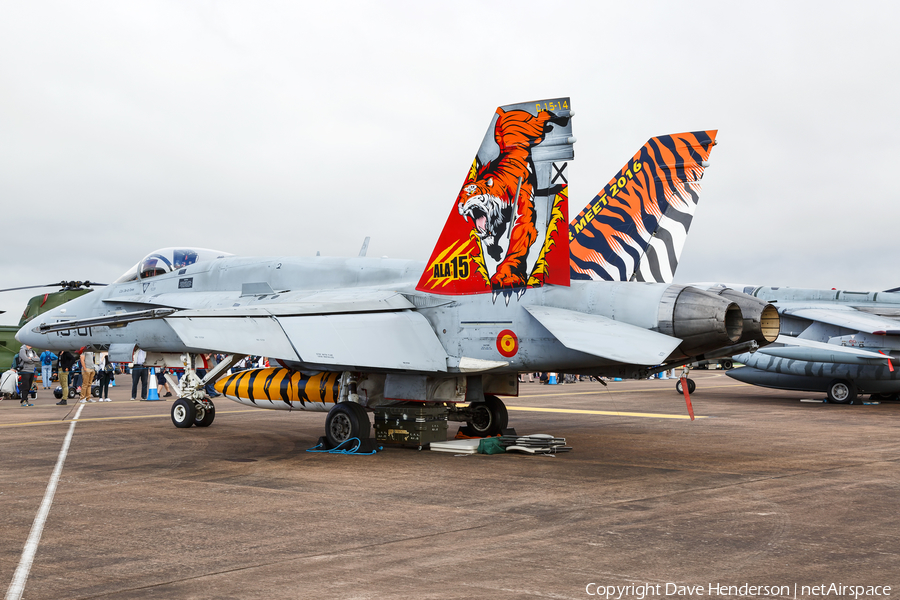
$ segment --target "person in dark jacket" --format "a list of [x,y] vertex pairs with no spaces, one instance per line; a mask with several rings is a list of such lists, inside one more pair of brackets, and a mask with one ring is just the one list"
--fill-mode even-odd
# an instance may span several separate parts
[[114,365],[109,359],[108,353],[104,352],[99,356],[97,364],[98,368],[98,376],[100,384],[100,402],[109,402],[109,386],[114,377]]
[[21,397],[20,406],[34,406],[27,401],[34,380],[35,370],[40,363],[39,355],[29,346],[23,344],[20,349],[19,354],[19,364],[18,373],[20,377],[20,393]]
[[58,377],[62,390],[62,398],[58,405],[66,406],[69,393],[69,375],[75,363],[78,359],[72,352],[66,350],[60,353],[58,364]]

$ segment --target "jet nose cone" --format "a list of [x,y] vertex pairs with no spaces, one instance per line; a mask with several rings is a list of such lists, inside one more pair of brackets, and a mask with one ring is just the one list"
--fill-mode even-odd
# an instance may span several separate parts
[[28,345],[34,347],[41,347],[41,340],[46,338],[45,334],[41,334],[34,331],[40,324],[40,316],[28,322],[16,333],[15,338],[19,343]]

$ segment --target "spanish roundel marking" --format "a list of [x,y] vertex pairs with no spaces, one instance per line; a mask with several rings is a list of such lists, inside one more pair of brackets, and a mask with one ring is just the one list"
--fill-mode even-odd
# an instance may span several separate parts
[[512,331],[507,329],[500,332],[497,338],[497,349],[501,355],[508,358],[513,356],[517,353],[519,344],[516,334]]

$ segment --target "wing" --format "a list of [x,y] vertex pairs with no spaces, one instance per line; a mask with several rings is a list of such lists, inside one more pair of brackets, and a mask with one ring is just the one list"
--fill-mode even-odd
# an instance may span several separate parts
[[[195,349],[238,354],[251,354],[340,370],[389,369],[408,371],[446,372],[448,356],[427,319],[415,310],[413,303],[403,295],[389,290],[333,290],[306,294],[301,300],[254,305],[254,296],[244,295],[233,306],[211,307],[222,299],[218,293],[161,294],[150,297],[118,298],[114,302],[128,302],[160,307],[125,313],[40,326],[42,332],[60,331],[89,326],[118,326],[134,321],[163,318],[172,328],[185,346]],[[461,371],[487,370],[507,363],[468,360],[459,366]]]
[[179,313],[165,319],[187,347],[214,348],[220,352],[263,355],[273,358],[315,365],[327,365],[347,370],[380,369],[439,372],[447,371],[447,355],[428,321],[418,312],[405,310],[391,312],[343,313],[290,316],[217,316],[215,311],[205,311],[205,316],[189,316]]
[[860,364],[871,365],[875,361],[883,362],[890,359],[887,355],[857,348],[853,348],[788,336],[780,335],[774,344],[761,348],[756,352],[766,355],[793,360],[846,364]]
[[820,321],[832,325],[871,334],[882,335],[900,335],[900,323],[896,320],[862,312],[850,306],[808,307],[801,307],[793,308],[788,305],[780,308],[779,312],[785,315],[802,318],[814,321]]
[[603,358],[624,363],[651,366],[661,364],[670,353],[681,344],[682,340],[598,315],[592,315],[559,308],[540,306],[525,306],[526,310],[546,328],[564,345],[569,348]]

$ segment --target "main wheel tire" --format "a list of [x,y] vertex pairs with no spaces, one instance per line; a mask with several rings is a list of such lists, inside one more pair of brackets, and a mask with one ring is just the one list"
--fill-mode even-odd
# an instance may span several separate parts
[[192,401],[181,398],[174,402],[171,411],[171,417],[175,426],[179,428],[188,428],[195,424],[196,416],[196,410]]
[[[688,393],[693,394],[696,388],[696,384],[693,380],[688,378],[687,381]],[[676,391],[683,395],[684,392],[681,379],[676,380]]]
[[334,447],[352,438],[362,440],[370,438],[371,426],[367,413],[362,406],[353,402],[343,402],[337,404],[330,410],[326,419],[326,438],[331,446]]
[[485,395],[485,402],[474,402],[469,406],[473,411],[472,418],[462,430],[465,435],[473,437],[485,437],[497,435],[508,427],[508,411],[504,404],[496,395]]
[[729,360],[725,360],[721,363],[723,368],[723,369],[728,370],[732,369],[734,365],[732,360],[728,359]]
[[857,388],[853,382],[846,380],[834,380],[829,385],[827,391],[828,402],[839,404],[850,404],[854,402],[857,397]]
[[198,427],[207,427],[211,425],[215,418],[215,407],[210,403],[208,408],[202,408],[196,411],[194,419],[194,425]]

